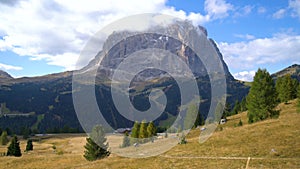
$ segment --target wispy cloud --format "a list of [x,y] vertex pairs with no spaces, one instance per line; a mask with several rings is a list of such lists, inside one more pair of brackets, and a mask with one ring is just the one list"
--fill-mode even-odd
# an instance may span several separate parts
[[272,18],[279,19],[283,18],[286,12],[286,10],[284,9],[279,9],[279,10],[275,12],[272,16],[274,17]]
[[24,68],[17,66],[9,65],[1,63],[0,64],[0,69],[3,70],[7,71],[10,70],[21,70]]
[[234,34],[234,36],[242,39],[250,40],[255,39],[255,36],[248,34],[242,35],[244,34]]
[[292,11],[292,17],[298,17],[300,20],[300,1],[298,0],[289,0],[289,7]]
[[234,6],[232,4],[228,3],[224,0],[206,0],[205,3],[205,10],[210,17],[215,19],[224,18],[228,16],[230,11],[234,9]]
[[234,10],[237,12],[234,13],[234,17],[239,17],[246,16],[250,14],[254,8],[254,6],[249,5],[245,5],[247,6],[237,8],[237,9]]
[[288,5],[287,7],[277,10],[272,16],[276,19],[280,19],[286,16],[290,16],[292,17],[299,18],[300,20],[300,1],[298,0],[289,0]]

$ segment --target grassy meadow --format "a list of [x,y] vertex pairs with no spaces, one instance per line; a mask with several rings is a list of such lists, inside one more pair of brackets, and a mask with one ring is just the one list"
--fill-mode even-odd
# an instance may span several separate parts
[[[111,154],[108,158],[91,162],[85,160],[83,156],[86,135],[72,134],[67,134],[43,136],[34,138],[34,151],[28,152],[22,152],[22,157],[12,157],[0,156],[0,168],[26,168],[30,169],[39,168],[99,168],[103,169],[109,168],[153,168],[157,169],[180,168],[246,168],[250,169],[257,168],[300,168],[300,114],[296,110],[296,99],[287,104],[280,104],[278,107],[281,111],[279,119],[270,119],[260,122],[252,124],[247,124],[247,113],[245,112],[229,117],[227,123],[219,126],[212,136],[208,140],[202,144],[198,143],[200,131],[199,128],[191,131],[187,137],[188,144],[182,145],[177,145],[168,151],[157,156],[146,158],[132,158],[120,157],[115,154]],[[122,136],[114,135],[110,135],[108,139],[113,150],[117,151],[122,141]],[[25,151],[26,140],[20,140],[21,151]],[[0,152],[6,152],[8,146],[0,146]],[[243,123],[242,127],[237,125],[241,119]],[[151,146],[152,142],[141,146]],[[163,142],[164,139],[156,141]]]

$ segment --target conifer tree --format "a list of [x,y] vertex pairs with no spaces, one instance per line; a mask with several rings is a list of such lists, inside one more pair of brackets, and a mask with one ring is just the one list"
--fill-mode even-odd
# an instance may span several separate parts
[[103,127],[100,125],[96,125],[93,129],[90,135],[90,137],[86,138],[87,142],[85,146],[84,145],[85,149],[84,156],[88,161],[93,161],[95,160],[104,158],[110,155],[110,153],[108,150],[108,143],[106,143],[105,133]]
[[231,115],[238,114],[241,109],[241,106],[239,101],[237,99],[234,106],[234,107],[231,112]]
[[199,125],[204,125],[205,124],[205,120],[202,114],[200,112],[199,115]]
[[21,151],[19,144],[19,142],[17,138],[17,136],[14,136],[12,139],[7,151],[7,156],[14,156],[18,157],[22,156]]
[[27,140],[26,151],[32,151],[33,149],[33,147],[32,140],[28,139],[30,140]]
[[124,135],[123,142],[121,147],[124,148],[130,146],[130,140],[128,132],[126,131]]
[[300,112],[300,83],[298,86],[297,98],[298,96],[298,112]]
[[147,141],[148,136],[147,129],[147,123],[144,121],[142,121],[140,127],[139,134],[139,138],[140,138],[142,143],[148,142]]
[[279,113],[279,111],[275,111],[274,108],[278,105],[277,101],[276,97],[277,97],[276,91],[274,86],[274,82],[272,78],[266,69],[258,69],[254,77],[254,80],[252,84],[248,95],[247,98],[248,118],[248,122],[251,123],[263,120],[269,117],[278,117]]
[[7,132],[5,131],[3,131],[0,137],[0,145],[6,145],[9,141],[7,137]]
[[293,99],[297,97],[296,94],[298,83],[299,82],[295,79],[292,79],[290,75],[286,75],[282,77],[279,77],[276,82],[276,90],[278,94],[278,97],[281,102],[283,102],[287,103],[288,101]]
[[130,139],[131,144],[137,143],[139,136],[140,125],[139,122],[136,121],[134,124],[134,125],[131,132],[131,141]]
[[187,130],[193,128],[195,128],[198,124],[196,122],[198,114],[198,112],[197,105],[195,104],[190,104],[188,107],[186,115],[184,119],[183,130]]
[[153,136],[157,135],[156,134],[156,128],[153,122],[152,121],[148,124],[147,128],[147,132],[148,138],[150,138],[152,142],[154,141]]
[[225,105],[222,116],[222,118],[223,118],[227,119],[225,118],[230,115],[231,107],[230,103],[226,102]]
[[246,103],[246,98],[244,97],[241,102],[240,105],[240,111],[242,112],[247,110]]

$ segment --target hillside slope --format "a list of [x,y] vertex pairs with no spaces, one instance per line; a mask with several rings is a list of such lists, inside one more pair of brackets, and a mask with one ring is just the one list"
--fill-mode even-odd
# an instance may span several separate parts
[[[105,159],[92,162],[86,161],[82,156],[84,151],[85,137],[79,136],[65,135],[53,136],[39,142],[34,142],[34,151],[29,153],[23,153],[22,158],[6,157],[0,157],[0,168],[57,168],[59,163],[61,168],[155,168],[159,169],[172,168],[245,168],[248,160],[250,156],[248,168],[299,168],[300,164],[300,113],[296,112],[296,99],[287,104],[280,104],[277,109],[281,109],[281,116],[277,119],[271,119],[253,124],[246,124],[246,112],[230,117],[227,124],[222,125],[223,131],[217,131],[203,144],[198,144],[199,129],[192,130],[187,139],[188,143],[185,145],[178,145],[162,155],[154,157],[137,159],[119,157],[113,154],[109,157]],[[241,118],[245,125],[239,127],[233,127],[238,123]],[[52,145],[56,145],[58,151],[61,155],[53,152]],[[0,146],[0,152],[6,151],[6,147]],[[25,148],[25,141],[21,141],[21,148]]]

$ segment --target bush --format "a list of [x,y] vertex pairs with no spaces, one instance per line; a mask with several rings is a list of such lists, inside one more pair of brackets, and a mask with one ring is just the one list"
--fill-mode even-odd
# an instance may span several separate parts
[[5,131],[3,131],[0,137],[0,144],[2,145],[6,145],[9,141],[7,137],[7,132]]
[[243,126],[243,123],[241,119],[240,120],[238,124],[238,126]]
[[185,138],[185,135],[182,133],[181,137],[179,139],[179,143],[177,144],[186,144],[187,142]]

